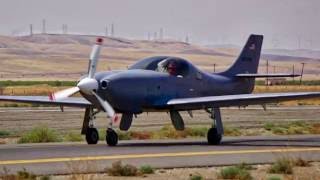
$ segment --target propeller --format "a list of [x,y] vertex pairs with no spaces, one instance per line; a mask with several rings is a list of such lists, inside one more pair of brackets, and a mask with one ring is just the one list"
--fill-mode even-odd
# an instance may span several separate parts
[[78,82],[77,86],[56,92],[49,95],[49,99],[53,101],[56,100],[62,100],[73,95],[74,94],[80,91],[85,94],[89,95],[93,95],[96,97],[104,111],[106,111],[107,115],[112,118],[113,121],[117,121],[118,117],[116,115],[114,110],[110,104],[106,101],[101,98],[95,91],[99,88],[99,83],[94,77],[95,74],[101,47],[103,40],[102,38],[97,38],[96,43],[93,47],[93,48],[90,55],[88,72],[88,76],[82,79]]
[[59,92],[49,94],[49,99],[52,101],[57,100],[61,100],[66,98],[76,93],[80,90],[79,87],[71,87],[73,88],[69,88],[64,90],[58,91]]

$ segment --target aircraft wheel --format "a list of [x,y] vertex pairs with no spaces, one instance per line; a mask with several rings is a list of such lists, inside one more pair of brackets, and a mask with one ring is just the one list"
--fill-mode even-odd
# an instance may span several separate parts
[[86,140],[88,144],[97,144],[98,140],[99,140],[99,136],[98,132],[96,128],[88,128],[87,131],[86,136]]
[[109,146],[116,146],[118,142],[118,136],[116,132],[112,129],[108,129],[106,132],[106,141]]
[[219,133],[218,135],[217,128],[210,128],[207,134],[207,139],[209,144],[212,145],[216,145],[220,144],[222,137],[221,133],[220,135]]

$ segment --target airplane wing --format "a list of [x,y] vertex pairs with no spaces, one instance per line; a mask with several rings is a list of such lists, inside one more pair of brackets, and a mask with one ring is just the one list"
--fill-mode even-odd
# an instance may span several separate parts
[[187,98],[173,99],[167,102],[167,105],[171,106],[173,109],[180,110],[185,110],[200,109],[214,107],[242,106],[260,104],[264,104],[274,102],[303,99],[312,98],[320,98],[320,92],[292,92],[290,93],[271,93],[249,94],[229,95],[215,96],[201,97],[191,98]]
[[81,107],[86,107],[91,106],[91,103],[85,99],[84,98],[76,97],[71,97],[61,100],[50,100],[48,96],[0,96],[0,101],[15,102],[27,103],[38,104],[54,105],[61,106]]
[[269,78],[274,77],[297,77],[302,75],[299,74],[287,74],[283,73],[269,74],[271,73],[265,74],[253,74],[245,73],[243,74],[236,74],[235,77],[242,78],[266,78],[271,77]]

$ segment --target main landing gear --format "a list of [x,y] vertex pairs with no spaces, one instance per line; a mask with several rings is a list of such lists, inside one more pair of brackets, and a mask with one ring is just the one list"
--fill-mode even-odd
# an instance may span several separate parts
[[212,108],[211,110],[207,110],[208,113],[209,111],[211,117],[213,121],[213,123],[212,127],[208,130],[207,137],[208,144],[213,145],[217,145],[221,143],[221,140],[224,132],[223,131],[223,125],[221,119],[221,117],[220,108]]
[[[98,111],[95,112],[92,107],[88,107],[90,108],[86,108],[85,115],[82,128],[81,134],[85,135],[86,136],[86,140],[88,144],[97,144],[99,140],[99,135],[98,130],[94,127],[94,123],[95,115],[100,112]],[[106,142],[109,146],[113,146],[117,145],[118,141],[118,136],[116,132],[112,129],[113,121],[111,118],[106,131]]]

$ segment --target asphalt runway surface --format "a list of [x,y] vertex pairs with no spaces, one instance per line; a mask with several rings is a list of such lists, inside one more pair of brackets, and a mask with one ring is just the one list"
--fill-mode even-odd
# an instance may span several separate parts
[[105,172],[105,168],[110,167],[113,162],[121,160],[123,164],[131,164],[138,167],[142,165],[150,165],[156,168],[170,168],[214,166],[228,165],[237,164],[243,162],[253,164],[270,163],[281,157],[300,157],[307,160],[316,161],[320,161],[320,135],[301,135],[297,136],[269,136],[265,137],[261,136],[249,137],[225,137],[221,145],[217,146],[211,146],[207,144],[205,139],[158,140],[120,141],[119,145],[115,147],[109,147],[103,141],[96,145],[88,145],[84,142],[78,143],[64,143],[40,144],[0,145],[0,169],[6,168],[13,172],[21,170],[25,168],[29,171],[38,174],[63,174],[85,172]]

